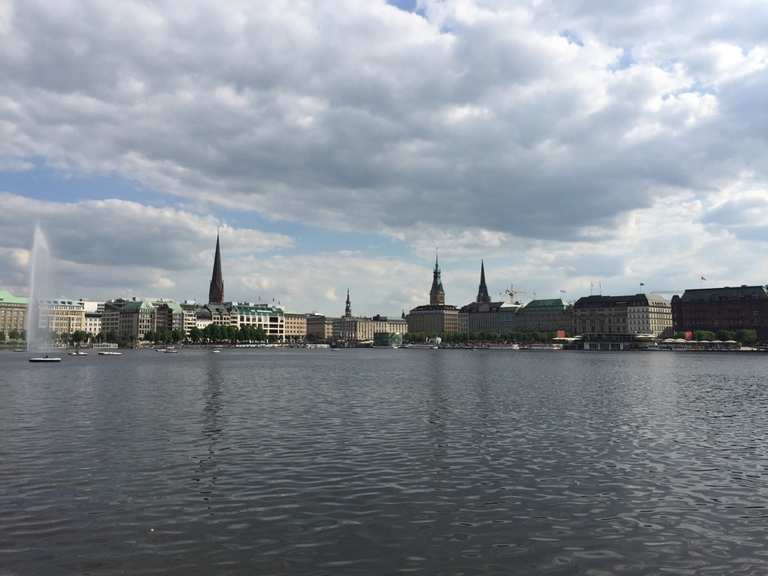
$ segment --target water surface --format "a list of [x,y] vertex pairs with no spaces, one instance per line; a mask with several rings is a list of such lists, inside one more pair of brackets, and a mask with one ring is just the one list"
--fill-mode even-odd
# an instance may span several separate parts
[[332,351],[225,351],[220,354],[187,350],[176,356],[137,351],[118,357],[65,358],[61,365],[29,365],[24,354],[0,353],[0,574],[395,574],[768,574],[767,383],[768,356],[716,354],[362,350]]

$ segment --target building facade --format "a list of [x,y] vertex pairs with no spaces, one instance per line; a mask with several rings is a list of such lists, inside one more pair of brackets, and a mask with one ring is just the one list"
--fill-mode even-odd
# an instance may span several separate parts
[[102,334],[109,341],[117,341],[127,343],[134,343],[143,339],[145,334],[156,331],[156,308],[148,301],[116,299],[104,303],[104,312],[102,316]]
[[574,333],[584,335],[648,335],[657,337],[672,328],[672,316],[670,304],[663,297],[655,295],[637,294],[625,296],[592,296],[580,298],[573,307]]
[[754,329],[762,341],[768,338],[768,289],[764,286],[748,286],[685,290],[682,296],[674,296],[672,300],[672,310],[675,331],[689,331],[704,330],[718,332],[723,330],[734,331],[745,329]]
[[102,319],[103,313],[95,312],[85,312],[85,326],[84,330],[91,336],[94,337],[99,336],[102,332]]
[[352,315],[350,294],[348,290],[345,306],[345,313],[334,325],[334,339],[349,343],[373,343],[376,334],[397,334],[402,335],[406,333],[408,329],[407,321],[401,318],[392,319],[379,315],[371,317],[356,317]]
[[185,312],[183,308],[180,304],[173,301],[156,301],[151,304],[155,307],[155,323],[154,332],[170,332],[174,331],[185,333]]
[[156,325],[156,308],[148,301],[131,301],[125,303],[120,313],[118,340],[126,342],[136,342],[144,339],[145,334],[155,331]]
[[189,336],[191,329],[197,327],[197,312],[201,307],[194,302],[190,301],[185,301],[180,305],[182,310],[182,319],[183,329],[186,336]]
[[9,338],[11,334],[18,336],[26,329],[26,320],[28,304],[26,298],[15,296],[9,292],[0,289],[0,339]]
[[296,342],[305,340],[307,336],[307,314],[288,313],[284,313],[285,329],[285,336],[286,340]]
[[50,333],[54,333],[59,336],[71,334],[77,331],[85,331],[85,310],[82,302],[69,300],[41,300],[38,304],[38,317],[37,324],[39,329]]
[[503,319],[504,333],[517,332],[552,332],[563,331],[567,334],[573,334],[574,330],[573,323],[573,308],[559,299],[543,299],[533,300],[517,310],[515,314],[508,315]]
[[245,327],[261,328],[270,340],[285,341],[285,321],[282,309],[262,304],[232,302],[229,307],[230,325],[240,328]]
[[459,310],[454,306],[445,304],[445,294],[441,278],[441,272],[438,260],[436,256],[432,285],[430,291],[430,301],[429,305],[418,306],[410,310],[406,318],[408,332],[429,335],[442,335],[459,333]]
[[340,319],[318,314],[308,314],[306,317],[307,333],[307,339],[316,342],[328,342],[332,340],[334,336],[334,324],[338,324],[340,334]]

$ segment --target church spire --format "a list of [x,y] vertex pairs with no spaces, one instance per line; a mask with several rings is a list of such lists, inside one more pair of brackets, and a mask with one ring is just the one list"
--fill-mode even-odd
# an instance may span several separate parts
[[212,277],[209,290],[209,303],[215,304],[219,304],[223,303],[224,297],[224,288],[222,272],[220,246],[219,234],[217,230],[217,237],[214,262]]
[[349,318],[352,316],[351,307],[350,292],[348,288],[347,293],[345,309],[345,317]]
[[438,254],[436,249],[435,267],[433,273],[433,280],[430,292],[430,305],[437,305],[441,306],[445,304],[445,296],[441,278],[441,271],[439,265]]
[[479,303],[490,303],[491,301],[486,284],[484,266],[483,260],[481,260],[481,272],[480,283],[477,297],[476,301]]

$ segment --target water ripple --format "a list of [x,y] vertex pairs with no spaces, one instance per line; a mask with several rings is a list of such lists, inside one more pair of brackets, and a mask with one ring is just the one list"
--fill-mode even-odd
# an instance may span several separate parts
[[129,353],[112,363],[96,356],[63,363],[55,370],[35,370],[19,355],[0,353],[0,568],[10,574],[387,574],[766,574],[768,569],[765,523],[768,516],[768,394],[763,357],[650,354],[508,353],[488,354],[358,350],[334,353],[289,351],[226,351],[219,355],[190,351],[170,357],[143,352]]

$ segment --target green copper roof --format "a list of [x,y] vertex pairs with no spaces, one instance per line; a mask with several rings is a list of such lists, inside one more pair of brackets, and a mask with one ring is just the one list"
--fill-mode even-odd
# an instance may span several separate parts
[[146,301],[130,301],[125,304],[123,310],[127,312],[143,310],[152,310],[153,308],[152,304]]
[[0,303],[21,304],[27,304],[28,302],[27,298],[15,296],[6,290],[0,289]]
[[165,303],[172,312],[173,313],[183,313],[183,310],[184,311],[180,303],[175,302],[165,302]]
[[538,309],[545,308],[555,308],[562,309],[566,307],[562,299],[557,299],[545,299],[533,300],[528,303],[525,307],[526,309],[530,309],[534,308]]

